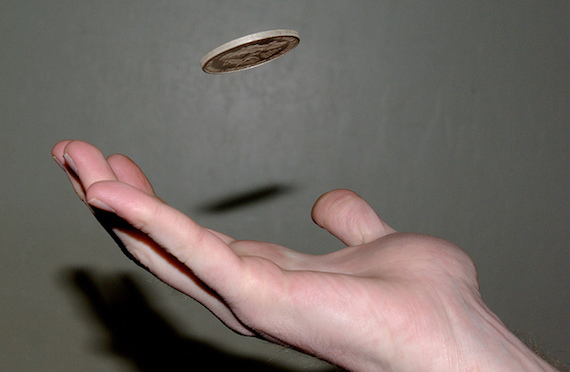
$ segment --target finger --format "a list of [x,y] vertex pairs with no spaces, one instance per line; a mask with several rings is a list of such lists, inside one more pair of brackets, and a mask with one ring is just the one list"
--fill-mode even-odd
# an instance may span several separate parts
[[83,141],[70,141],[65,147],[63,153],[63,158],[66,164],[78,178],[84,190],[88,190],[91,185],[97,182],[108,180],[117,180],[116,176],[106,159],[99,149],[92,145]]
[[382,221],[369,204],[354,192],[347,190],[334,190],[323,195],[319,198],[313,207],[312,212],[312,217],[316,224],[324,228],[343,242],[349,246],[361,245],[395,232],[396,231]]
[[58,142],[52,149],[52,155],[58,164],[63,165],[65,162],[63,158],[63,154],[65,147],[72,141],[70,140],[65,140]]
[[152,185],[141,169],[128,157],[120,154],[115,154],[108,157],[107,161],[119,181],[126,183],[150,195],[155,195]]
[[[208,229],[202,227],[182,213],[140,190],[124,183],[116,182],[100,182],[91,186],[87,193],[87,201],[94,207],[112,212],[149,237],[167,252],[190,269],[201,280],[219,294],[230,294],[238,283],[245,278],[243,262],[223,240]],[[140,250],[141,246],[135,245],[130,253],[139,261],[167,283],[186,293],[189,288],[181,288],[172,283],[172,272],[161,270],[154,260],[152,253]]]
[[143,236],[135,234],[130,230],[114,229],[114,233],[123,241],[125,247],[134,258],[165,283],[192,297],[204,305],[232,329],[243,334],[252,335],[251,331],[239,322],[227,305],[235,299],[234,292],[239,294],[240,280],[246,280],[243,262],[220,238],[229,238],[222,234],[215,234],[210,230],[202,227],[180,212],[133,186],[119,182],[107,181],[93,184],[86,195],[91,206],[114,214],[138,230]]
[[[141,266],[147,269],[163,282],[198,301],[206,307],[229,327],[241,334],[252,336],[252,332],[241,324],[236,318],[225,302],[188,268],[167,252],[149,237],[137,230],[127,227],[123,228],[115,223],[111,233],[121,241],[120,245],[128,256]],[[123,225],[127,224],[123,220]]]
[[65,160],[64,155],[65,147],[72,141],[70,140],[59,141],[53,148],[52,151],[52,156],[56,163],[63,169],[67,176],[74,190],[80,199],[85,202],[85,191],[78,177],[75,173],[68,165]]
[[[103,161],[103,157],[99,150],[93,146],[82,141],[75,141],[67,140],[59,142],[55,145],[52,151],[52,155],[54,159],[66,172],[78,194],[84,194],[83,185],[76,168],[86,162],[82,159],[88,156],[92,159],[96,159],[103,168],[99,167],[93,168],[92,162],[89,166],[90,174],[94,169],[98,169],[99,173],[107,176],[102,179],[116,178],[121,181],[132,185],[142,190],[151,195],[155,195],[154,191],[151,184],[140,168],[130,159],[124,155],[118,154],[112,155],[106,160],[113,173],[112,175],[107,166]],[[88,181],[89,185],[90,184],[99,179]],[[79,196],[84,199],[83,195]]]

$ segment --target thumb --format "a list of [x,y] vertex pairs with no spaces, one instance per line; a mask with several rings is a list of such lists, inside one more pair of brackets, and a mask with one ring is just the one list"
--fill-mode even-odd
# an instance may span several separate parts
[[344,243],[349,246],[354,246],[364,244],[380,238],[384,236],[395,232],[396,231],[382,221],[369,204],[353,191],[347,190],[333,190],[321,196],[314,205],[312,211],[312,218],[317,225],[325,229]]

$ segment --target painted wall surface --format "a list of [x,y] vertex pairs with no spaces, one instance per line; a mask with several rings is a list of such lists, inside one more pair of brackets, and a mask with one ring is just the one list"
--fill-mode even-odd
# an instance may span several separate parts
[[[266,240],[318,255],[340,248],[341,244],[311,223],[310,208],[319,195],[334,188],[351,188],[367,199],[384,219],[398,230],[428,233],[450,240],[465,249],[477,263],[484,299],[510,329],[532,335],[547,350],[569,360],[568,282],[569,214],[569,9],[567,1],[446,2],[432,1],[38,1],[21,0],[0,2],[0,326],[0,371],[150,371],[167,362],[176,367],[228,360],[231,366],[248,365],[252,370],[321,369],[321,363],[281,348],[233,334],[205,309],[159,282],[127,260],[76,197],[50,155],[51,146],[63,138],[83,139],[97,145],[107,154],[122,152],[141,164],[162,198],[203,224],[239,238]],[[300,32],[301,45],[281,59],[249,71],[220,76],[203,74],[199,58],[218,45],[243,35],[276,28],[291,28]],[[253,360],[265,363],[252,368]]]

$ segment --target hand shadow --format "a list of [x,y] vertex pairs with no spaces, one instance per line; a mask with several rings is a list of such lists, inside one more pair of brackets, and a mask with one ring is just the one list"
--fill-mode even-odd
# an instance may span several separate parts
[[130,361],[142,372],[194,370],[198,369],[211,371],[244,370],[267,372],[285,372],[289,370],[273,364],[229,354],[206,343],[181,334],[154,308],[133,277],[127,274],[118,274],[109,279],[100,279],[91,271],[84,269],[72,269],[65,274],[65,282],[81,294],[92,314],[108,331],[110,339],[108,347],[109,351]]

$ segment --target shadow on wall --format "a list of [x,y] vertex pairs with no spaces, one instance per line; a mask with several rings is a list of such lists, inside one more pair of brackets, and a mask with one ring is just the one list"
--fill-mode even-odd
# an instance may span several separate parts
[[294,191],[295,187],[290,185],[282,184],[269,184],[240,193],[226,196],[203,205],[198,210],[203,213],[214,214],[219,214],[233,211],[239,209],[266,202],[274,198],[279,197]]
[[93,317],[108,330],[109,338],[108,351],[131,361],[141,372],[204,370],[212,371],[243,370],[266,372],[284,372],[289,370],[276,365],[257,360],[245,358],[227,353],[203,342],[181,334],[154,308],[140,286],[136,282],[133,277],[127,274],[117,274],[109,278],[100,279],[91,271],[84,269],[72,269],[64,273],[64,280],[67,287],[72,289],[85,302]]

